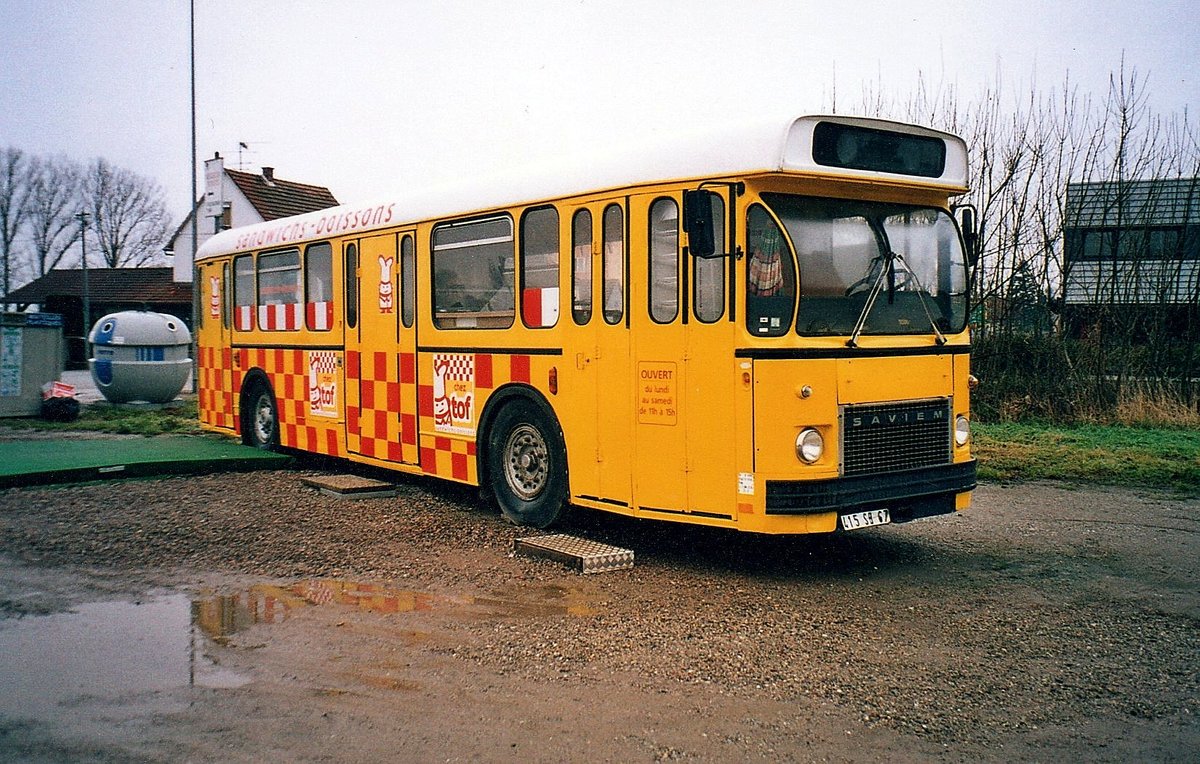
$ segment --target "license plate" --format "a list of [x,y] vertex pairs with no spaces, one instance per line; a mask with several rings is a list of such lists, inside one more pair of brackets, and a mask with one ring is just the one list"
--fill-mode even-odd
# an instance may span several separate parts
[[843,530],[854,530],[879,525],[891,523],[889,509],[878,509],[842,515],[840,517]]

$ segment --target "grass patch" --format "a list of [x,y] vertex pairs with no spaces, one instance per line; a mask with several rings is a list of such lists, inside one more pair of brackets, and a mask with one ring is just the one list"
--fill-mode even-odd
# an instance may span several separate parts
[[[1058,426],[1024,423],[975,423],[972,428],[974,454],[979,460],[979,478],[986,480],[1014,481],[1042,479],[1162,488],[1167,487],[1190,494],[1200,494],[1200,430],[1101,425]],[[6,427],[54,431],[80,430],[152,436],[163,434],[201,434],[195,398],[167,410],[97,404],[85,406],[78,421],[67,423],[54,423],[35,418],[16,418],[3,420]]]
[[200,434],[196,400],[190,398],[168,408],[155,409],[146,407],[120,406],[102,403],[84,406],[78,419],[72,422],[50,422],[37,417],[8,419],[3,421],[5,427],[46,431],[88,431],[151,436],[165,434]]
[[979,460],[979,475],[981,479],[1002,480],[1051,479],[1119,485],[1166,487],[1189,493],[1200,493],[1200,431],[1189,429],[1157,429],[1109,425],[1087,425],[1063,427],[1023,423],[975,424],[973,428],[973,452]]

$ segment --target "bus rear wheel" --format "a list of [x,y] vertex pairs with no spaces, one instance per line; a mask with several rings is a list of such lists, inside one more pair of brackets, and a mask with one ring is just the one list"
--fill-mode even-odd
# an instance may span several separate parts
[[258,384],[247,397],[249,407],[244,429],[247,444],[263,450],[275,450],[279,444],[279,422],[275,399],[268,385]]
[[564,518],[566,511],[566,466],[565,450],[560,432],[550,419],[528,400],[518,400],[507,404],[498,414],[489,432],[487,457],[489,482],[492,494],[504,517],[514,524],[539,528],[545,528]]

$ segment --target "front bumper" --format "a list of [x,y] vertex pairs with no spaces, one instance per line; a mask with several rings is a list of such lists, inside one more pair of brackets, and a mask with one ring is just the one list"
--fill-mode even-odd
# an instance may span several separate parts
[[922,517],[955,511],[955,495],[974,489],[976,485],[976,460],[969,461],[886,473],[807,481],[766,481],[766,513],[778,515],[811,514],[862,509],[874,507],[889,507],[896,523]]

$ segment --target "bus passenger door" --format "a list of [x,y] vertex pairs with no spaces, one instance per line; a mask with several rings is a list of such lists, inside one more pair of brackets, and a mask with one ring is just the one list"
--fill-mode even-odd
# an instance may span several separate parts
[[564,406],[561,414],[564,430],[570,433],[568,454],[572,495],[611,506],[615,511],[628,510],[631,504],[630,447],[632,413],[629,378],[629,333],[626,308],[627,286],[626,229],[625,208],[621,200],[577,207],[561,217],[570,230],[571,269],[570,274],[571,314],[564,332],[569,355],[570,382],[564,381],[563,389],[572,391],[574,405]]
[[632,389],[630,379],[630,343],[628,214],[624,205],[615,201],[597,208],[598,238],[600,249],[596,273],[597,303],[592,324],[595,328],[596,400],[596,423],[599,497],[603,502],[626,508],[632,506]]
[[235,425],[233,406],[232,353],[230,327],[232,298],[229,292],[232,286],[229,276],[230,264],[226,262],[204,264],[198,272],[200,300],[197,308],[200,312],[192,322],[197,328],[197,338],[200,351],[197,364],[199,376],[199,414],[201,421],[213,426],[233,429]]
[[[411,324],[402,330],[399,280],[401,243],[412,248],[413,231],[365,237],[344,247],[346,281],[345,370],[347,451],[371,458],[400,463],[416,463],[415,431],[416,387]],[[412,448],[407,450],[401,427],[407,413],[413,423]],[[404,368],[413,384],[402,385]],[[408,343],[406,356],[402,351],[402,335]],[[407,357],[407,367],[402,361],[402,356]]]
[[634,412],[634,487],[638,509],[672,514],[688,512],[687,485],[688,460],[686,436],[687,417],[694,413],[685,409],[685,392],[690,382],[682,301],[683,265],[680,251],[679,201],[676,195],[636,196],[630,204],[630,314],[635,338],[630,376],[633,386],[632,404]]
[[738,326],[731,321],[729,294],[737,261],[728,242],[732,239],[729,223],[728,190],[711,190],[709,195],[715,232],[715,253],[727,256],[708,258],[685,257],[682,264],[686,275],[687,334],[686,357],[688,383],[682,394],[684,410],[688,412],[685,430],[688,447],[688,508],[691,513],[737,520],[737,513],[729,511],[737,502],[736,457],[736,403],[743,370],[741,361],[733,356]]

